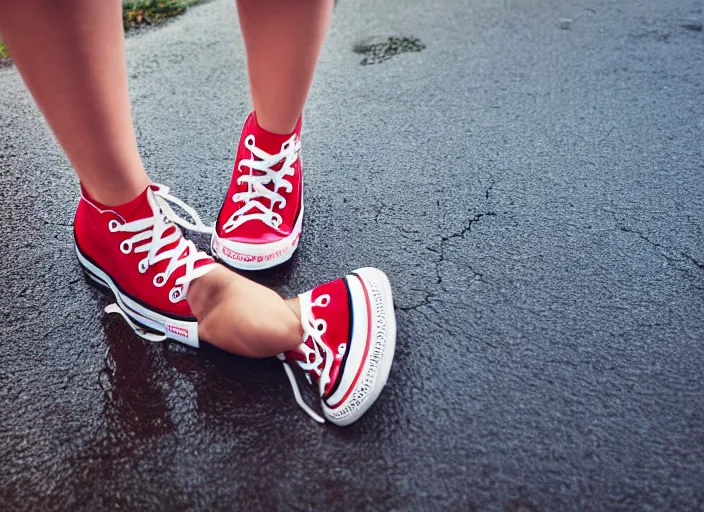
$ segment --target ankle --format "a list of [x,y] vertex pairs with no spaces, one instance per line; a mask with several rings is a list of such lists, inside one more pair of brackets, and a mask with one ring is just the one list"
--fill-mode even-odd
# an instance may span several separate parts
[[125,173],[104,173],[97,179],[91,179],[91,175],[85,179],[81,179],[81,184],[90,197],[90,198],[104,206],[111,207],[119,206],[127,203],[138,197],[152,183],[143,168],[141,168],[125,177]]
[[230,352],[247,357],[257,358],[273,356],[297,347],[301,344],[303,332],[295,305],[285,301],[273,291],[246,279],[219,265],[214,270],[192,282],[189,289],[187,298],[191,311],[198,321],[198,332],[201,339]]
[[286,305],[290,308],[298,320],[299,324],[301,321],[301,314],[300,299],[297,297],[289,299],[285,300]]
[[294,132],[301,116],[301,112],[269,112],[265,110],[255,110],[254,115],[255,121],[258,127],[272,134],[279,135],[288,135]]
[[220,302],[221,298],[228,288],[229,282],[218,275],[227,270],[217,264],[217,268],[205,275],[195,280],[190,284],[187,299],[189,305],[194,316],[199,320],[205,317],[208,311],[212,309],[214,305]]

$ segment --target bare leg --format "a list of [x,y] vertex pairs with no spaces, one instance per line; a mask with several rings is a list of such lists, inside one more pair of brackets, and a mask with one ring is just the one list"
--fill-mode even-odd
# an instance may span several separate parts
[[[128,99],[120,0],[0,0],[0,29],[21,74],[90,195],[103,204],[114,205],[126,203],[141,194],[149,183],[137,150]],[[286,302],[274,292],[220,267],[193,282],[187,299],[199,322],[199,334],[206,340],[226,350],[251,357],[270,356],[299,346],[302,337],[297,301]]]
[[120,0],[67,0],[62,2],[34,0],[24,2],[16,0],[0,0],[0,29],[21,74],[79,176],[82,184],[95,199],[106,205],[122,204],[137,196],[149,183],[138,153],[132,124],[128,94]]
[[259,125],[266,130],[274,133],[287,134],[292,131],[303,109],[312,80],[315,67],[332,12],[333,0],[237,0],[238,13],[246,48],[251,94]]

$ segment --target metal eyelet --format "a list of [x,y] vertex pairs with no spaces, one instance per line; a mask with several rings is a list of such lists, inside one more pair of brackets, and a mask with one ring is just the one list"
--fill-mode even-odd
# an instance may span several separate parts
[[166,283],[167,279],[164,273],[159,273],[154,276],[153,281],[154,286],[158,287],[162,287]]
[[176,303],[180,301],[182,298],[181,294],[182,292],[182,288],[180,287],[175,287],[170,290],[169,298],[172,303]]
[[128,240],[124,240],[120,245],[120,249],[124,254],[128,254],[131,252],[132,248],[132,242]]
[[251,148],[255,147],[255,139],[254,135],[251,135],[251,134],[246,137],[244,142],[247,149],[251,149]]
[[121,225],[120,224],[117,220],[113,219],[108,222],[108,227],[109,231],[114,233],[118,230]]
[[149,267],[149,263],[147,259],[145,258],[139,262],[138,267],[139,272],[142,274],[146,273]]

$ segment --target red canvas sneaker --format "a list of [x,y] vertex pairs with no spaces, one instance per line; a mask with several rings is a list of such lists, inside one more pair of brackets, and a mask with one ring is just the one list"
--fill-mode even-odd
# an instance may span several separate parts
[[[78,259],[88,276],[112,292],[117,303],[107,307],[106,311],[121,314],[137,334],[152,341],[161,341],[170,338],[194,347],[199,347],[198,324],[186,300],[190,282],[214,269],[214,259],[197,249],[193,243],[184,238],[178,226],[207,233],[212,231],[203,224],[195,211],[178,199],[170,195],[167,187],[153,184],[135,199],[118,207],[105,207],[93,200],[83,191],[74,222],[74,232]],[[168,202],[176,204],[193,218],[193,224],[176,215]]]
[[298,348],[278,355],[283,362],[297,401],[302,408],[317,421],[323,423],[324,419],[308,407],[301,397],[290,364],[295,364],[303,370],[310,383],[317,386],[325,418],[337,425],[349,425],[361,417],[375,401],[386,383],[394,355],[396,335],[396,324],[391,287],[385,273],[373,268],[362,268],[343,278],[321,286],[299,296],[300,300],[304,340]]
[[213,254],[230,267],[241,270],[260,270],[270,268],[289,260],[297,248],[301,233],[303,216],[302,191],[302,177],[300,157],[300,142],[301,122],[300,118],[292,134],[280,135],[271,133],[258,126],[255,112],[251,112],[245,123],[239,144],[231,182],[223,205],[219,213],[211,244]]

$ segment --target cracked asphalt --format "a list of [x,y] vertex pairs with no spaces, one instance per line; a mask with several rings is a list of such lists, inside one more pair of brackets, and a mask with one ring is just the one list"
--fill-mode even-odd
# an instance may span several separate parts
[[[339,3],[306,111],[303,137],[306,220],[300,253],[289,266],[257,277],[288,296],[362,265],[384,268],[395,288],[399,329],[396,359],[385,392],[362,421],[347,429],[317,425],[297,408],[281,366],[276,360],[248,361],[207,347],[198,351],[174,344],[149,344],[134,336],[120,318],[101,314],[109,300],[86,284],[73,253],[71,226],[79,184],[13,68],[0,69],[1,326],[0,365],[0,500],[3,510],[704,510],[704,44],[702,0],[552,0],[484,2],[479,0],[358,0]],[[194,8],[168,25],[127,38],[134,120],[144,160],[152,176],[213,221],[227,185],[240,127],[249,109],[244,54],[232,1],[216,0]],[[353,49],[365,40],[391,36],[417,37],[427,48],[364,67]]]

